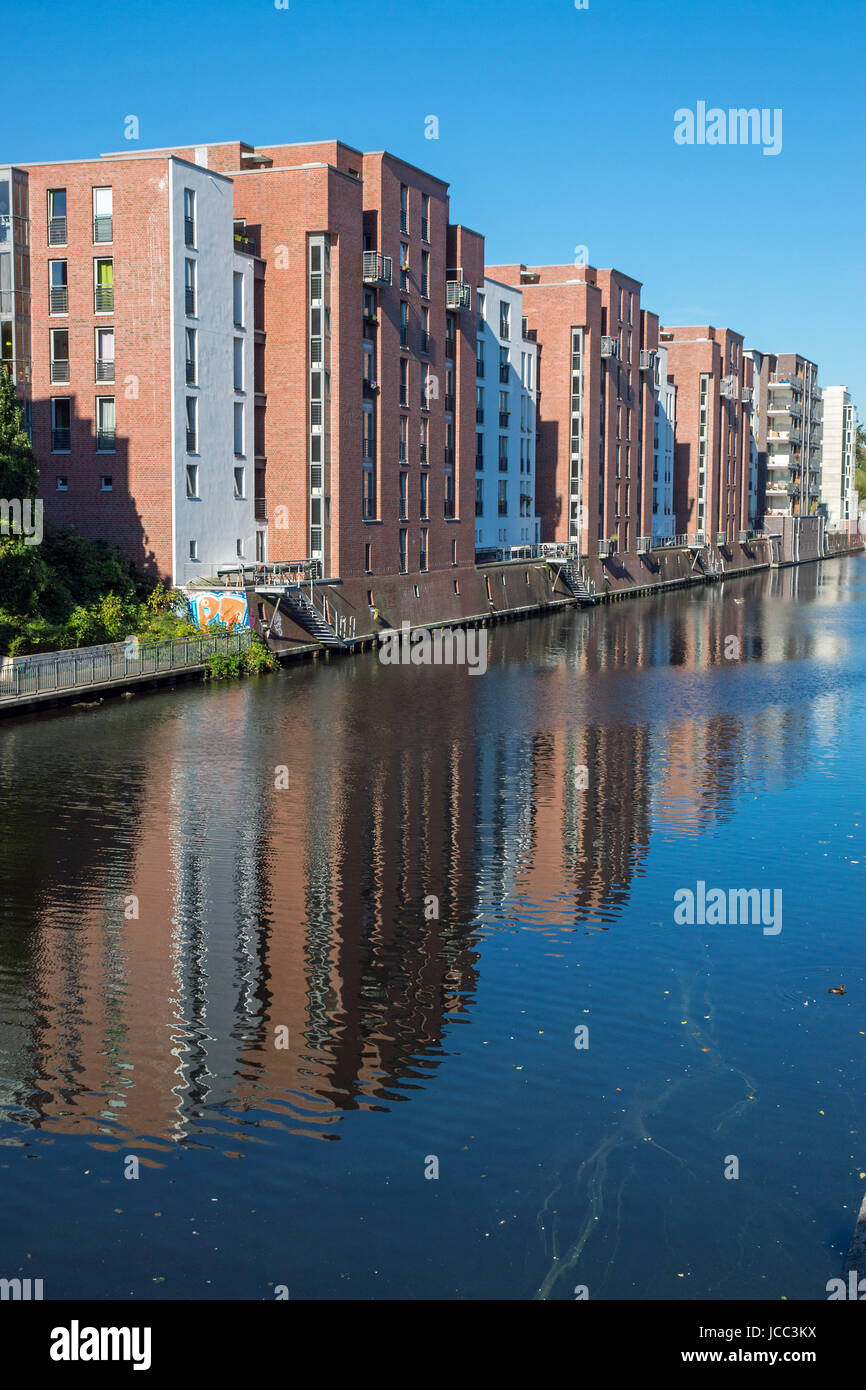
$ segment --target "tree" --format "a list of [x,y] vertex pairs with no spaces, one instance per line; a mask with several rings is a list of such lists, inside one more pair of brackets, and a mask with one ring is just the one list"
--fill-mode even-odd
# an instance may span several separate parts
[[0,498],[25,500],[35,498],[38,484],[38,467],[31,443],[23,424],[23,410],[10,375],[0,368]]

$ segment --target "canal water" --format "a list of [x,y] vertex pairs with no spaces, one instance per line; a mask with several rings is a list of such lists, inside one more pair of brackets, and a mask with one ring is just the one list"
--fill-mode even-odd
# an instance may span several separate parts
[[[866,974],[863,939],[866,710],[866,559],[853,558],[491,628],[487,670],[382,665],[372,652],[219,687],[190,686],[0,727],[0,1201],[0,1276],[43,1278],[45,1298],[424,1299],[622,1299],[821,1298],[840,1266],[866,1182]],[[677,903],[699,888],[781,890],[781,914],[740,923],[677,921]]]

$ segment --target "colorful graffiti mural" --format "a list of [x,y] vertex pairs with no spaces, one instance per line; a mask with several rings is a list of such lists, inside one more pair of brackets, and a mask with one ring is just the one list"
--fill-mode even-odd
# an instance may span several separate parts
[[189,609],[194,621],[203,628],[216,624],[231,628],[237,626],[250,627],[250,617],[246,595],[243,591],[233,590],[211,590],[188,594]]

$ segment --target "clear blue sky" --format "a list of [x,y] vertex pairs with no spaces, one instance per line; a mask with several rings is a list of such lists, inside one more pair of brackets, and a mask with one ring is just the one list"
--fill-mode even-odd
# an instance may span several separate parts
[[[16,1],[4,14],[5,92],[1,160],[77,158],[124,147],[123,117],[139,116],[142,148],[240,137],[254,144],[336,137],[363,149],[386,148],[451,182],[452,216],[487,235],[487,261],[572,262],[576,245],[587,245],[592,264],[617,267],[644,281],[644,302],[669,323],[707,322],[729,325],[764,350],[798,351],[820,362],[822,384],[847,383],[866,417],[866,360],[864,356],[864,46],[866,11],[862,0],[760,0],[749,4],[699,0],[592,0],[579,12],[571,0],[371,0],[290,0],[286,11],[265,0],[130,0],[127,4]],[[678,146],[673,141],[674,111],[702,100],[710,107],[783,108],[783,147],[775,158],[752,146]],[[438,116],[439,140],[424,139],[424,119]]]

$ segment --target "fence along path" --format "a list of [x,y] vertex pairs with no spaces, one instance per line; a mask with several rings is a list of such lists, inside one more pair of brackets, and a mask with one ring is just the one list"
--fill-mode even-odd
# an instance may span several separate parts
[[244,629],[235,633],[217,634],[209,637],[172,639],[138,645],[131,642],[4,659],[0,671],[0,706],[25,700],[35,696],[88,690],[152,675],[200,666],[215,652],[234,654],[247,650],[252,639],[251,629]]

